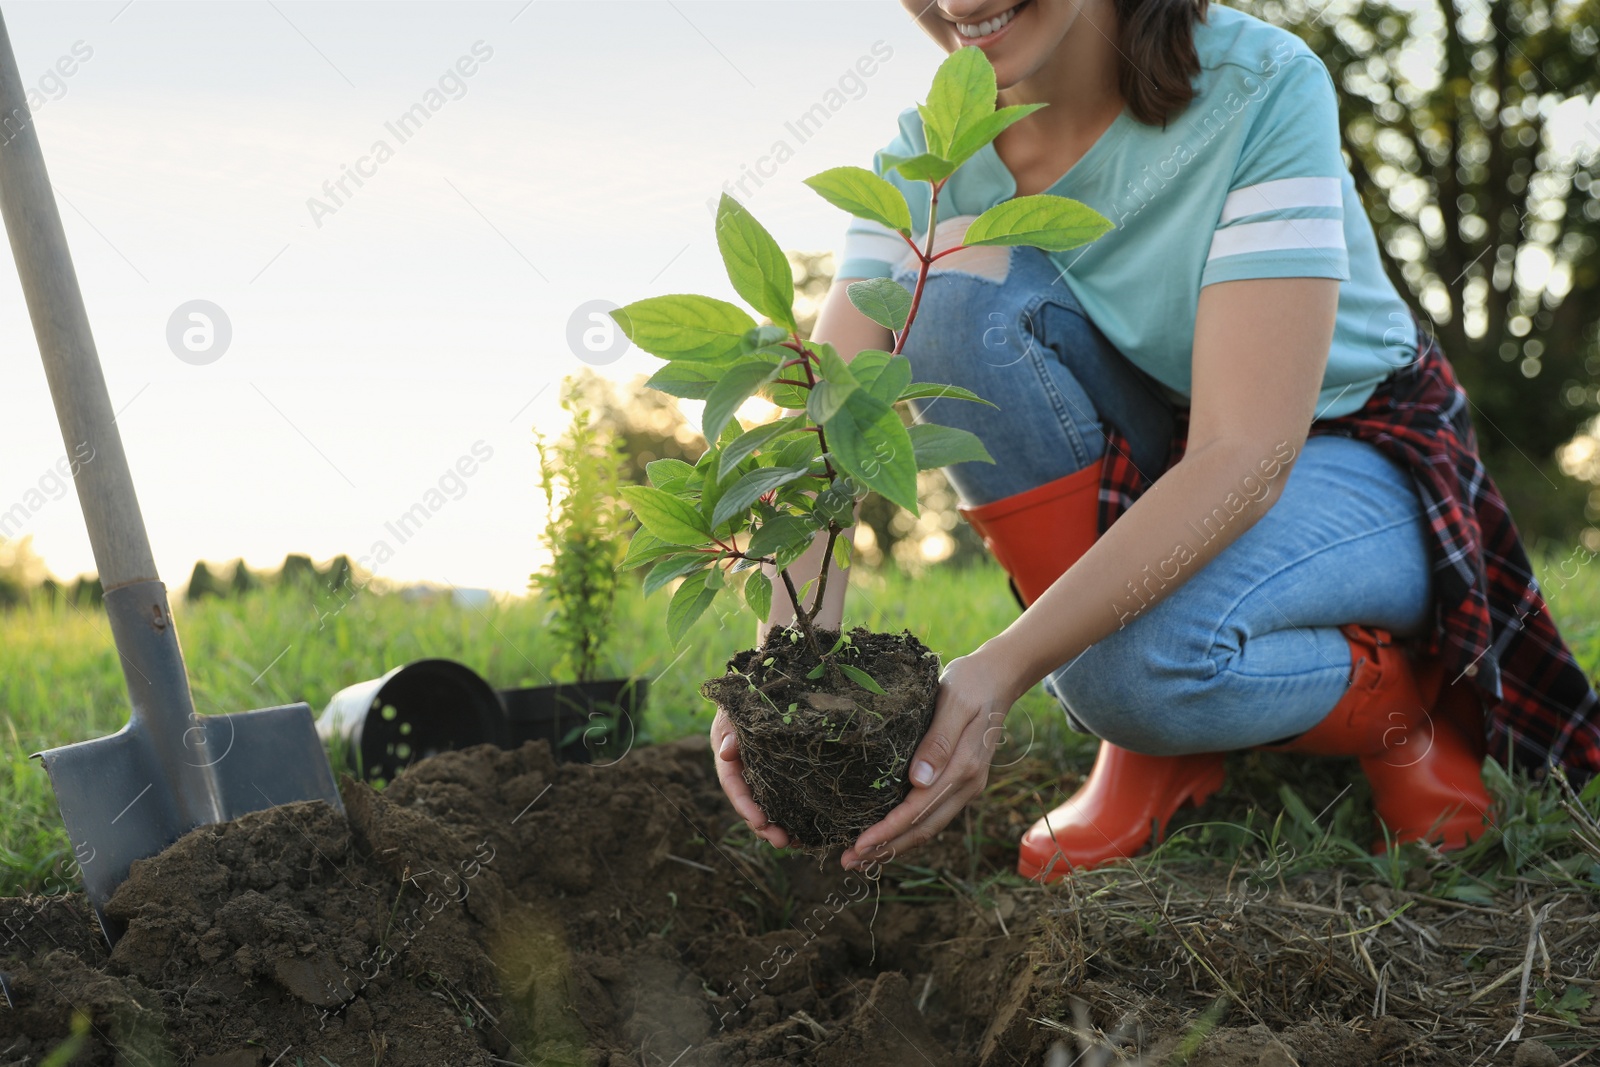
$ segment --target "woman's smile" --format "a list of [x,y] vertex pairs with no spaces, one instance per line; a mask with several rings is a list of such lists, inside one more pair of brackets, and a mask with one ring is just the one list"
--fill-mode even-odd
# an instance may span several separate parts
[[966,39],[966,43],[982,46],[990,43],[1000,37],[1003,30],[1010,25],[1020,11],[1029,4],[1029,0],[1023,2],[988,18],[974,22],[965,22],[957,21],[953,23],[958,33]]

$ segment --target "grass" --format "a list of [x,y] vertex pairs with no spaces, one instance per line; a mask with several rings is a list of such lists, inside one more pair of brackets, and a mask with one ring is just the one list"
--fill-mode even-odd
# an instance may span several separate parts
[[[211,599],[176,609],[196,704],[202,713],[237,711],[303,700],[319,711],[335,691],[414,659],[437,656],[460,660],[498,686],[545,683],[555,669],[558,653],[544,638],[543,607],[531,598],[480,607],[458,606],[447,597],[420,600],[363,591],[346,600],[303,585],[253,591],[236,600]],[[103,613],[61,605],[35,604],[0,616],[0,895],[37,889],[70,854],[45,773],[29,756],[40,749],[112,733],[127,720],[123,681]],[[663,741],[707,730],[712,712],[697,687],[753,639],[754,619],[727,599],[713,606],[677,651],[664,638],[665,593],[647,601],[630,581],[621,594],[615,647],[617,671],[653,679],[639,741]],[[984,566],[936,568],[914,579],[892,572],[859,575],[852,584],[846,619],[877,630],[911,629],[946,659],[966,652],[1004,627],[1017,613],[998,568]],[[1507,802],[1508,832],[1463,858],[1461,870],[1483,868],[1514,877],[1555,842],[1570,841],[1570,824],[1551,789],[1532,796],[1491,771],[1491,785]],[[1308,825],[1304,808],[1321,809],[1315,783],[1302,774],[1297,781],[1307,800],[1285,785],[1278,799],[1268,790],[1261,808],[1285,812],[1298,856],[1375,867],[1384,861],[1365,855],[1363,814],[1348,797],[1318,824]],[[1553,571],[1568,554],[1551,552],[1545,578],[1553,612],[1587,671],[1600,666],[1600,567],[1567,568],[1565,581]],[[1055,765],[1086,766],[1095,742],[1065,730],[1053,701],[1037,688],[1016,707],[1011,743]],[[1244,841],[1287,832],[1281,827],[1227,824],[1190,828],[1170,854],[1236,855]],[[1461,899],[1489,891],[1481,873],[1460,875]],[[1373,875],[1393,881],[1405,873],[1396,867]],[[1579,870],[1570,846],[1561,852]]]

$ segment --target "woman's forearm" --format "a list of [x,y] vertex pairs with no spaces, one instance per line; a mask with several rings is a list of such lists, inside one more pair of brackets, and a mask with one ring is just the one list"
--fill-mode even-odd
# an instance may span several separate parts
[[975,653],[1011,683],[1014,700],[1103,637],[1128,624],[1168,596],[1255,523],[1280,496],[1291,465],[1305,441],[1303,436],[1269,445],[1223,441],[1192,451],[1157,481],[1078,562],[1073,565],[1012,624]]
[[[826,533],[819,533],[810,547],[788,570],[807,609],[814,605],[817,590],[815,579],[821,572],[820,566],[828,541]],[[840,568],[835,561],[830,559],[823,605],[815,620],[816,626],[823,629],[836,630],[841,628],[843,606],[847,590],[850,568]],[[795,606],[783,582],[772,565],[763,563],[763,571],[774,581],[771,608],[767,620],[758,627],[758,646],[764,642],[770,630],[789,626],[796,618]],[[852,526],[838,535],[848,543],[853,534]],[[809,591],[802,587],[807,581],[813,584]]]
[[[893,342],[893,335],[884,327],[869,319],[851,304],[846,290],[853,278],[835,278],[822,302],[811,337],[813,341],[831,343],[847,363],[864,349],[887,349]],[[824,603],[815,620],[817,626],[827,629],[840,629],[842,624],[842,610],[848,583],[849,570],[829,559]],[[795,606],[784,583],[771,565],[763,565],[764,572],[773,580],[773,595],[768,619],[758,626],[758,647],[772,628],[790,625],[796,617]],[[828,540],[827,532],[819,532],[809,550],[787,570],[799,591],[819,575]],[[808,607],[814,603],[816,591],[815,586],[801,598]],[[838,534],[849,545],[853,527]],[[799,413],[785,410],[785,415]]]

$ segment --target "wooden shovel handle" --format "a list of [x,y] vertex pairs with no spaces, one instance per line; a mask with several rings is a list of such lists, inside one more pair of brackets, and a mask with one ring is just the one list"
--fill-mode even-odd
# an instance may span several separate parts
[[107,591],[137,582],[158,579],[157,572],[67,243],[4,19],[0,15],[0,213],[9,238],[68,454],[80,460],[74,479],[101,582]]

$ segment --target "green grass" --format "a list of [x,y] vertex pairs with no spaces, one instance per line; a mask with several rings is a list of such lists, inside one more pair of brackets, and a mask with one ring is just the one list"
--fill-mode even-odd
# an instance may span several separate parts
[[[560,656],[543,636],[543,607],[534,599],[479,608],[457,607],[446,598],[418,602],[395,595],[356,594],[348,603],[302,586],[257,590],[237,600],[210,600],[178,607],[180,629],[197,706],[203,713],[237,711],[302,700],[319,712],[336,690],[417,658],[440,656],[463,661],[497,686],[544,683]],[[102,612],[39,604],[0,615],[0,894],[35,889],[69,852],[45,773],[29,754],[47,747],[101,736],[122,727],[127,715],[122,676]],[[653,678],[640,742],[667,740],[707,729],[713,711],[697,692],[700,681],[720,672],[726,659],[753,640],[754,619],[726,598],[704,616],[678,651],[669,647],[664,634],[665,593],[647,601],[630,581],[621,595],[615,653],[618,672]],[[894,572],[859,575],[852,585],[846,621],[880,630],[910,629],[947,659],[968,652],[1018,614],[997,568],[986,566],[935,568],[914,580]],[[1551,569],[1545,576],[1553,612],[1586,669],[1600,667],[1600,565],[1588,565],[1563,583]],[[1011,742],[1051,761],[1087,763],[1094,742],[1065,730],[1053,701],[1037,688],[1018,705]],[[1568,556],[1549,553],[1552,569]]]

